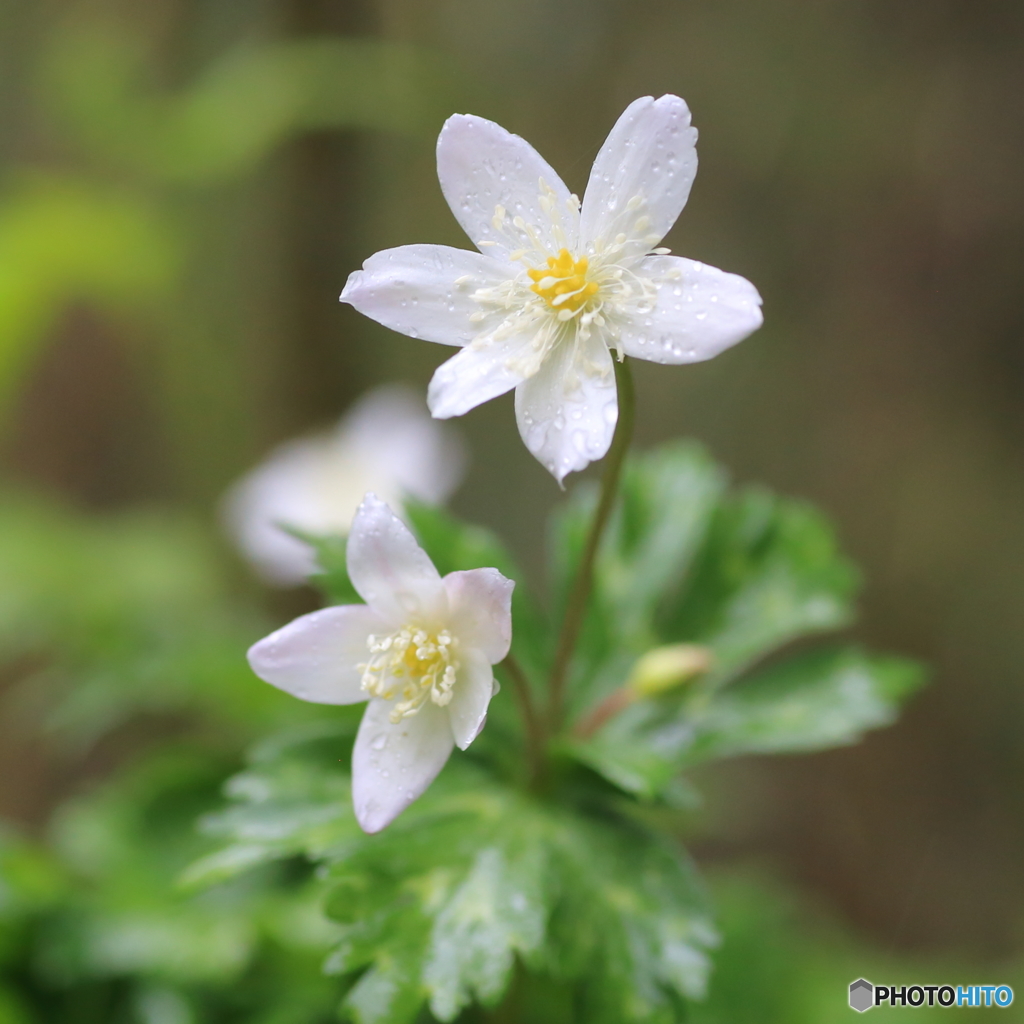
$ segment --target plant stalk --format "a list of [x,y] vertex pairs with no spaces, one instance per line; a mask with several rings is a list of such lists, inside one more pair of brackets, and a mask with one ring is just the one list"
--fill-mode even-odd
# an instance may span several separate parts
[[553,662],[549,685],[549,716],[552,732],[558,732],[563,722],[565,711],[565,689],[569,666],[584,619],[593,577],[594,561],[616,497],[622,469],[632,436],[635,410],[635,398],[631,370],[627,361],[614,362],[618,399],[618,420],[605,465],[598,505],[591,523],[576,576],[566,609]]
[[542,773],[545,747],[545,729],[543,721],[537,711],[533,698],[531,686],[528,677],[516,658],[510,652],[500,664],[511,680],[524,724],[526,739],[529,782],[532,786]]

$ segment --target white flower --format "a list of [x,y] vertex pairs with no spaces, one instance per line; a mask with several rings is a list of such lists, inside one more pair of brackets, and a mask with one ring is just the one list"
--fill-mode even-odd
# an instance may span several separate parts
[[366,393],[329,433],[302,438],[281,446],[262,464],[235,484],[224,502],[224,516],[229,529],[244,553],[269,582],[282,585],[298,584],[317,569],[312,549],[280,527],[291,526],[312,534],[347,533],[354,512],[367,491],[373,491],[396,507],[406,495],[431,503],[442,503],[460,482],[465,462],[459,435],[429,419],[421,399],[410,388],[391,384]]
[[301,617],[252,646],[247,657],[259,677],[303,700],[331,704],[347,704],[370,700],[355,740],[352,762],[354,812],[365,832],[378,832],[424,792],[448,759],[454,744],[465,750],[484,726],[489,701],[497,689],[491,667],[507,655],[511,638],[511,596],[514,584],[491,567],[451,573],[442,578],[404,524],[375,496],[368,493],[356,513],[348,539],[347,563],[350,580],[367,605],[333,606]]
[[685,205],[697,168],[696,133],[684,100],[669,95],[637,99],[620,117],[596,158],[582,205],[530,144],[487,119],[456,114],[445,123],[436,147],[441,188],[457,220],[481,253],[434,245],[411,245],[378,252],[350,277],[340,298],[399,333],[463,348],[436,371],[429,390],[430,411],[439,419],[459,415],[515,387],[517,423],[526,446],[558,480],[607,453],[618,416],[611,352],[668,364],[704,361],[747,336],[761,324],[760,297],[748,280],[656,248]]

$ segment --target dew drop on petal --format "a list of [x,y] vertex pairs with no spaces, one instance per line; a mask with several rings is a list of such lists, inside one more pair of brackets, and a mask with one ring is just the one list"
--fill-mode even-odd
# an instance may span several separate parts
[[387,745],[389,738],[387,734],[382,732],[375,737],[371,742],[371,748],[378,751],[383,750]]

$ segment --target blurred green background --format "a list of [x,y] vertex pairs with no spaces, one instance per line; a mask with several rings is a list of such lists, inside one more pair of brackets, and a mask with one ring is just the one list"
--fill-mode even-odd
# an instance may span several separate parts
[[[855,748],[811,757],[740,762],[703,780],[711,794],[699,827],[698,857],[727,876],[751,865],[773,878],[757,937],[794,929],[791,959],[810,962],[819,926],[875,960],[968,966],[1012,975],[1024,949],[1024,688],[1024,355],[1024,5],[1018,0],[285,0],[151,0],[147,3],[3,0],[0,9],[0,618],[4,710],[0,724],[0,816],[41,837],[55,806],[86,791],[153,741],[199,732],[229,759],[258,724],[292,712],[250,693],[242,651],[264,628],[311,606],[309,594],[266,596],[215,537],[216,499],[276,442],[332,420],[368,386],[397,378],[423,388],[446,350],[389,333],[336,301],[347,274],[374,250],[414,241],[467,245],[443,201],[433,167],[435,133],[451,111],[483,114],[530,140],[578,192],[615,116],[636,96],[672,91],[687,98],[699,129],[701,169],[688,207],[666,242],[674,251],[748,276],[765,297],[765,328],[709,365],[637,368],[640,444],[683,434],[698,437],[740,478],[811,499],[829,514],[867,579],[859,637],[930,662],[934,677],[898,725]],[[509,395],[464,417],[473,463],[454,508],[505,533],[529,570],[538,571],[543,519],[559,490],[518,441]],[[234,689],[213,697],[184,663],[202,648]],[[138,693],[128,701],[108,677],[138,649],[147,653]],[[837,952],[837,978],[869,972],[853,954]]]

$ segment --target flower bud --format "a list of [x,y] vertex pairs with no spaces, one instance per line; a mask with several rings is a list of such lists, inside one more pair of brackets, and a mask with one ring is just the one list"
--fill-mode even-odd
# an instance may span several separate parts
[[654,697],[666,692],[686,682],[708,670],[712,664],[713,656],[709,648],[694,644],[678,643],[655,648],[642,655],[634,665],[626,686],[639,697]]

